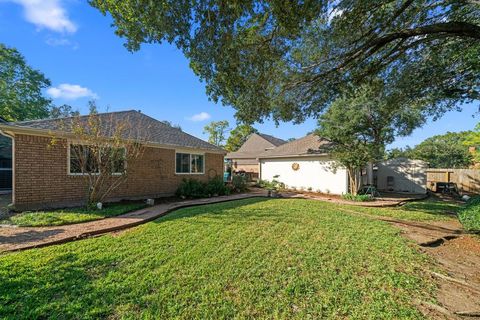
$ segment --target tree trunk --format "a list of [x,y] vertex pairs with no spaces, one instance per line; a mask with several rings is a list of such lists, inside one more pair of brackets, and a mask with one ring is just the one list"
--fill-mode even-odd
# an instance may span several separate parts
[[358,170],[355,168],[348,168],[349,186],[349,192],[354,195],[357,195],[359,187],[359,183]]

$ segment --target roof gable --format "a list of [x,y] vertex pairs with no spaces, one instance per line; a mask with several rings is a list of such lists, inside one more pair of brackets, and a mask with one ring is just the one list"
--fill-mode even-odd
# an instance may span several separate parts
[[259,155],[259,158],[281,157],[296,156],[306,156],[323,155],[328,153],[328,149],[330,145],[330,142],[314,134],[310,134],[304,137],[287,143],[279,146],[271,150],[266,151]]
[[235,152],[228,153],[226,157],[231,159],[236,157],[241,158],[256,158],[260,154],[279,145],[286,143],[284,140],[268,135],[259,133],[252,133],[242,146]]

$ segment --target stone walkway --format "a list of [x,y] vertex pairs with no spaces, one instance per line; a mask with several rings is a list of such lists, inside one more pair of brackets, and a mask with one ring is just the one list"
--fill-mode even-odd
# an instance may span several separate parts
[[252,192],[227,196],[194,200],[188,200],[172,203],[162,204],[110,218],[83,223],[62,226],[42,227],[22,227],[4,226],[0,227],[0,252],[21,250],[68,242],[133,227],[151,221],[167,214],[174,210],[186,207],[230,201],[256,197],[262,197],[267,195],[266,191],[260,190],[256,190]]

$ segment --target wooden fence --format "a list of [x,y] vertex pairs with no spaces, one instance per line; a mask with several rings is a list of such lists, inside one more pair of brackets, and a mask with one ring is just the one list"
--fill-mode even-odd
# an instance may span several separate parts
[[436,182],[452,182],[457,184],[457,186],[461,191],[471,193],[480,193],[480,169],[435,169],[431,168],[427,170],[427,188],[432,189]]

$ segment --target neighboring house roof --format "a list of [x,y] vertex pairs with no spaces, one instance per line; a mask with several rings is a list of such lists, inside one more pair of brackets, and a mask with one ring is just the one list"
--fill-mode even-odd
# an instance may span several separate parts
[[286,143],[288,142],[282,139],[278,138],[277,138],[273,136],[261,133],[258,133],[259,137],[260,136],[269,142],[275,147]]
[[326,140],[314,134],[310,134],[304,137],[287,143],[279,146],[274,149],[266,151],[259,155],[258,158],[274,158],[285,157],[308,156],[323,155],[328,154],[328,149],[331,144]]
[[270,135],[259,133],[252,133],[249,137],[245,142],[239,149],[238,151],[229,153],[226,156],[227,159],[256,159],[259,155],[267,150],[272,149],[287,142],[283,140]]
[[[200,149],[218,152],[224,152],[224,150],[218,147],[186,133],[163,122],[155,119],[135,110],[104,113],[99,113],[98,115],[103,131],[107,137],[113,134],[117,125],[129,124],[129,128],[125,130],[125,138],[142,140],[149,143],[168,146]],[[87,123],[89,116],[81,116],[80,118],[72,117],[15,122],[7,124],[9,130],[13,131],[20,129],[31,129],[50,132],[54,131],[67,133],[71,132],[74,119],[78,119]]]

